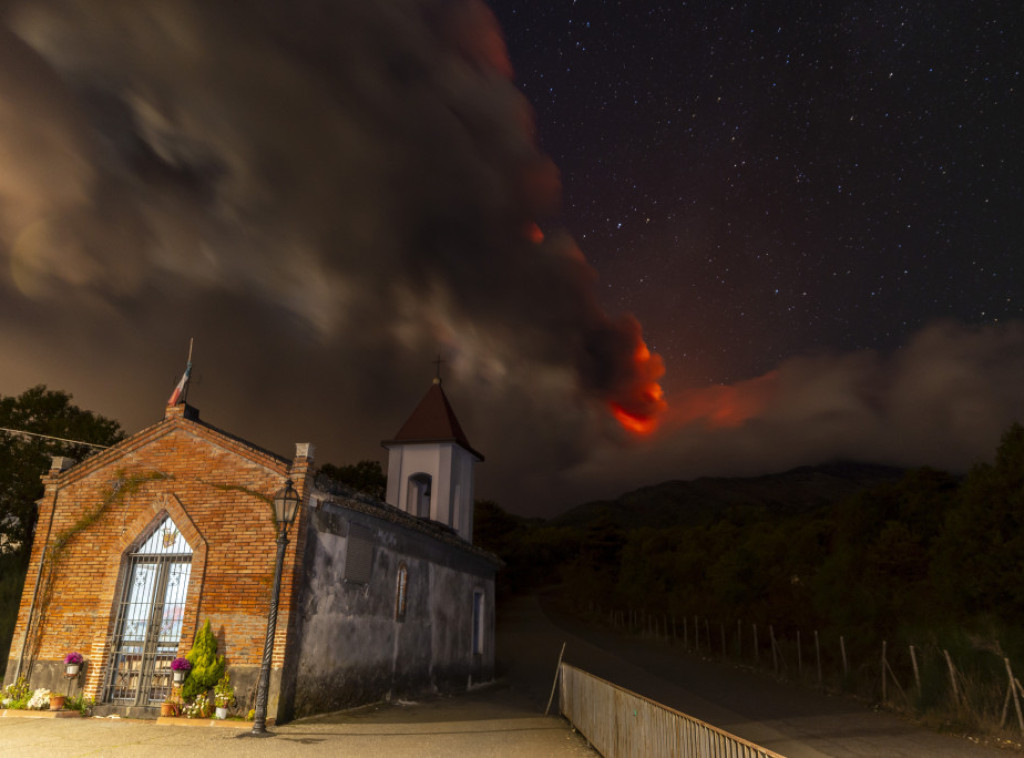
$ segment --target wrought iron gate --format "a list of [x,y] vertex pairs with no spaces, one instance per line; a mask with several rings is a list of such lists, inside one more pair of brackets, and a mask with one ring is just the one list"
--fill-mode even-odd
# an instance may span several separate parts
[[193,552],[171,518],[167,517],[137,551],[127,556],[123,570],[122,595],[118,605],[114,636],[108,667],[109,675],[103,701],[113,704],[146,706],[160,703],[171,693],[171,665],[180,641]]

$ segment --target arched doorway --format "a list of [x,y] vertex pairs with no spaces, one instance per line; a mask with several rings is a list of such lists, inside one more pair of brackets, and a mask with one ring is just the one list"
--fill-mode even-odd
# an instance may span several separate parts
[[171,680],[170,663],[176,655],[181,635],[191,569],[193,551],[171,518],[167,515],[136,551],[126,554],[122,571],[122,593],[116,609],[115,637],[112,644],[108,678],[103,700],[111,704],[147,706],[159,704],[170,694]]

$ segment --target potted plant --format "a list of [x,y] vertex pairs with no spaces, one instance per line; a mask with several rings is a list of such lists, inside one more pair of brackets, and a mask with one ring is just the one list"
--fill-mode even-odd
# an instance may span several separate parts
[[226,719],[228,713],[227,709],[234,703],[235,695],[234,687],[230,682],[229,674],[225,672],[224,676],[218,681],[214,688],[214,696],[216,708],[216,715],[218,719]]
[[209,700],[205,694],[201,694],[183,706],[182,713],[186,718],[209,718],[211,713]]
[[64,659],[65,669],[65,674],[68,678],[78,676],[82,663],[83,665],[83,656],[78,652],[68,652]]
[[48,697],[49,701],[49,710],[56,711],[63,709],[67,696],[51,692]]
[[172,685],[170,693],[161,704],[160,716],[176,717],[181,715],[183,700],[181,696],[181,689],[180,685]]
[[192,665],[185,657],[177,657],[171,662],[171,666],[174,684],[179,684],[183,683],[192,667]]

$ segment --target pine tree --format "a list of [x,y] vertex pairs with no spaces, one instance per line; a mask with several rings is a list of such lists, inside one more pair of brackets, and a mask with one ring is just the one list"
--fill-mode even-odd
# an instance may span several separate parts
[[225,670],[224,656],[217,656],[218,642],[212,631],[210,621],[209,618],[195,638],[192,649],[185,657],[193,665],[189,676],[182,687],[182,696],[185,701],[190,701],[199,695],[203,695],[221,679]]

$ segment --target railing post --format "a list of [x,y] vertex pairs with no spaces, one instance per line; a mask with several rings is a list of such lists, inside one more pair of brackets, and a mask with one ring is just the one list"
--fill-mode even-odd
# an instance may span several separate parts
[[881,667],[881,692],[882,698],[881,702],[884,704],[887,700],[886,663],[886,657],[887,641],[883,640],[882,644]]
[[814,630],[815,649],[816,655],[818,683],[820,687],[823,683],[820,650],[818,631]]

